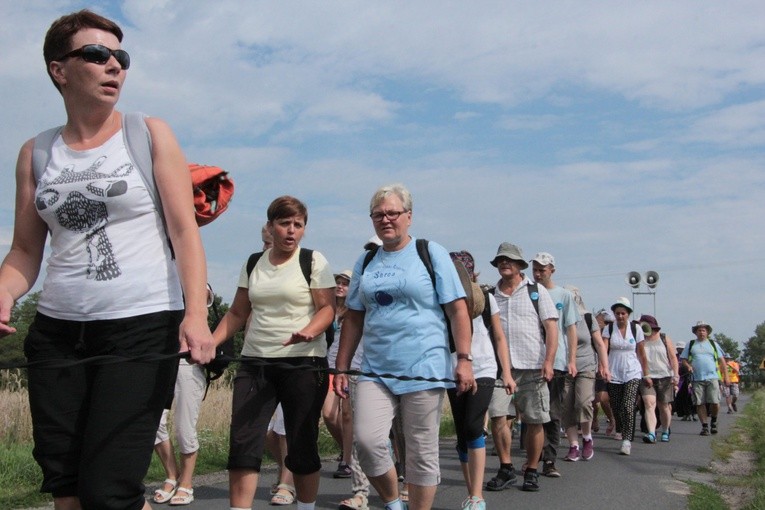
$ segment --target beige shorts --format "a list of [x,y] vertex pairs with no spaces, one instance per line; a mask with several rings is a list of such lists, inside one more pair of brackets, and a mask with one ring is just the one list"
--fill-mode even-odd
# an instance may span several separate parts
[[713,404],[719,404],[720,400],[720,385],[719,380],[715,379],[710,380],[698,381],[693,381],[692,384],[694,404],[696,405]]
[[517,385],[516,393],[514,395],[515,401],[524,423],[531,424],[543,424],[550,421],[550,396],[547,382],[541,375],[541,369],[521,370],[513,369],[512,373]]
[[488,410],[489,418],[505,417],[510,416],[515,416],[516,412],[515,409],[515,405],[513,401],[513,395],[508,395],[504,388],[494,388]]
[[652,379],[653,384],[652,387],[648,387],[643,379],[641,382],[640,389],[641,396],[650,396],[652,395],[656,397],[657,402],[668,403],[672,403],[674,399],[674,386],[671,380],[671,377]]

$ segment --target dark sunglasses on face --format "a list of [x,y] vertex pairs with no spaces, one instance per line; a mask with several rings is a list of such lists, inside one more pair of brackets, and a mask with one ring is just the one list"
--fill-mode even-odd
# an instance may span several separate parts
[[68,53],[55,60],[62,61],[71,57],[80,57],[86,62],[104,65],[108,60],[113,55],[123,70],[127,70],[130,65],[130,56],[126,51],[121,49],[113,50],[105,46],[98,44],[89,44],[83,46]]

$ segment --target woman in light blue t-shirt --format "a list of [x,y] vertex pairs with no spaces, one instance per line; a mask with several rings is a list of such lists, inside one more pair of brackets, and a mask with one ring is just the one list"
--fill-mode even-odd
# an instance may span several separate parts
[[[347,370],[357,346],[363,337],[362,371],[378,374],[391,374],[395,377],[359,377],[354,408],[354,424],[360,464],[389,510],[401,510],[396,472],[388,450],[388,436],[393,418],[398,414],[402,418],[406,447],[406,475],[411,506],[430,509],[440,477],[438,458],[438,430],[445,389],[455,386],[451,379],[456,379],[458,392],[474,391],[475,385],[470,359],[470,322],[463,289],[447,250],[434,242],[426,244],[434,274],[433,281],[417,250],[417,240],[408,234],[412,219],[412,201],[410,193],[401,184],[381,188],[373,195],[370,205],[370,216],[382,246],[368,256],[363,254],[356,262],[346,303],[348,310],[344,319],[336,365],[339,371]],[[459,359],[456,369],[452,368],[446,320],[450,322]],[[347,398],[348,378],[344,373],[335,376],[334,391],[343,398]]]

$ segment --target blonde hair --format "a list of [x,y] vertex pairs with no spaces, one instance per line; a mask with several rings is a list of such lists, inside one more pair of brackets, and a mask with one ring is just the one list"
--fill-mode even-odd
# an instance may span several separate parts
[[413,206],[413,202],[411,194],[408,189],[401,184],[392,184],[380,188],[374,193],[370,202],[370,213],[387,197],[391,195],[397,196],[401,201],[405,211],[411,211]]

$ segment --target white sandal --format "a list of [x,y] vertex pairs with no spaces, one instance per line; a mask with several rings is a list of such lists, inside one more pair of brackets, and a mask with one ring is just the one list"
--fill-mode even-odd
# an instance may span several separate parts
[[[169,479],[165,479],[162,486],[154,491],[153,501],[158,504],[168,503],[176,493],[178,484],[177,480],[171,479],[167,478]],[[171,491],[165,491],[164,488],[165,485],[171,485]]]
[[[178,487],[175,496],[172,497],[169,504],[172,506],[180,506],[187,505],[191,504],[194,500],[193,492],[194,493],[193,488]],[[185,495],[181,495],[181,493],[185,493]]]

